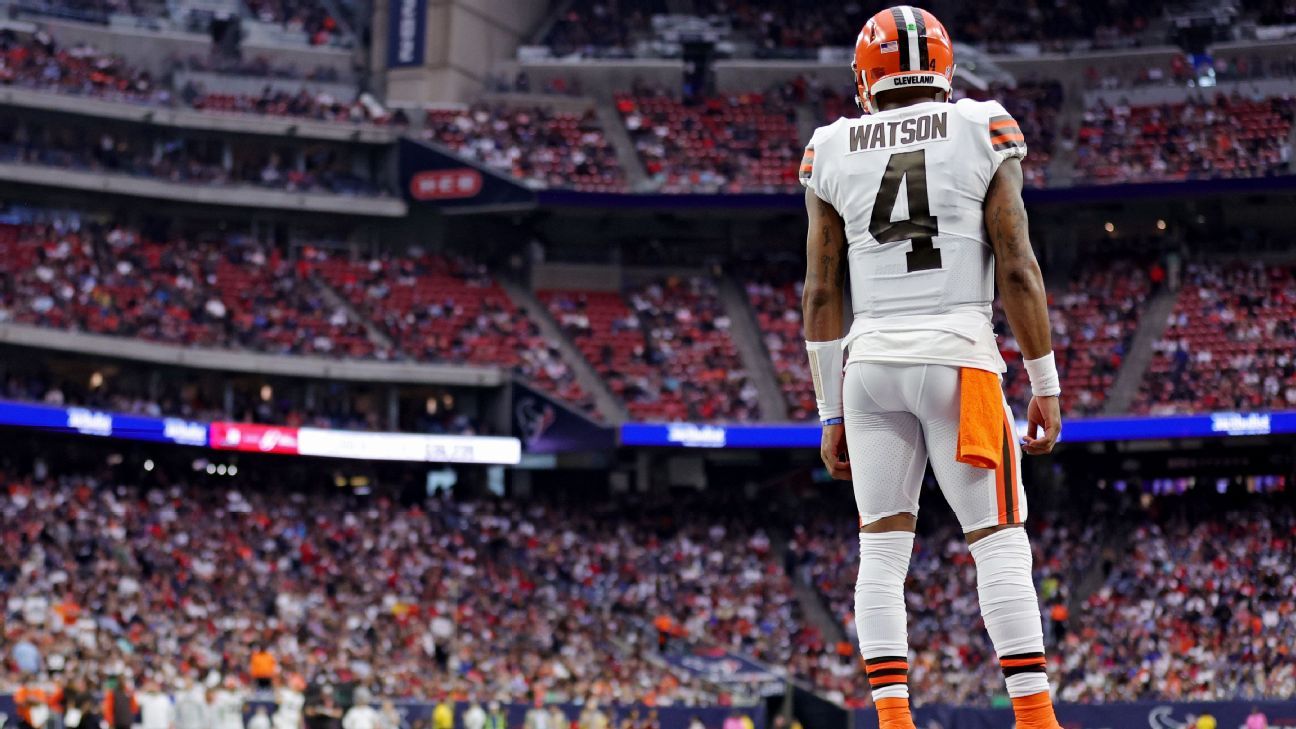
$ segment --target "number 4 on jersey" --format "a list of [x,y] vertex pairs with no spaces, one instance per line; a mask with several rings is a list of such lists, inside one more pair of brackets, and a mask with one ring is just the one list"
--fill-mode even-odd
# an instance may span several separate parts
[[[879,244],[908,240],[912,241],[911,250],[906,253],[907,269],[909,273],[942,268],[941,251],[933,245],[933,237],[939,234],[938,219],[930,213],[925,168],[925,149],[893,154],[889,159],[875,200],[869,231]],[[899,221],[891,220],[902,182],[906,185],[909,218]]]

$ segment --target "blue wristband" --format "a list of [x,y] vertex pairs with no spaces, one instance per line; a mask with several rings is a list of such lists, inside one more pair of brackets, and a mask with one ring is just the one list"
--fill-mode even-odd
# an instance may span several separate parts
[[821,423],[822,426],[840,425],[844,423],[843,417],[838,417],[830,418],[822,420]]

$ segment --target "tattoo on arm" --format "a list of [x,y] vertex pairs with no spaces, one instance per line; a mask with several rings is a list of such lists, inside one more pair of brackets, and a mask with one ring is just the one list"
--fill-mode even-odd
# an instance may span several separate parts
[[808,341],[827,341],[841,336],[843,284],[846,269],[844,224],[836,209],[807,189],[806,204],[808,216],[806,273],[802,298],[803,332]]

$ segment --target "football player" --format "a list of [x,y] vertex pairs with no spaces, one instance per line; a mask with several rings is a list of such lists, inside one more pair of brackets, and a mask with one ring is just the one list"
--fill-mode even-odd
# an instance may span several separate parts
[[[1020,475],[1020,453],[1049,454],[1060,433],[1059,378],[1054,362],[1043,279],[1029,241],[1021,162],[1028,149],[1017,123],[998,102],[950,101],[955,64],[950,36],[935,15],[918,8],[899,5],[872,16],[858,36],[852,70],[863,117],[839,120],[814,132],[800,168],[809,221],[803,307],[805,339],[823,428],[821,456],[833,477],[852,480],[861,528],[855,619],[866,672],[883,729],[913,728],[908,701],[907,629],[903,588],[913,544],[921,484],[928,461],[964,531],[976,564],[981,609],[1021,729],[1054,729],[1058,726],[1050,699],[1040,614],[1032,577],[1032,553],[1023,527],[1028,509]],[[1026,435],[1020,439],[999,381],[1005,369],[990,319],[996,282],[1033,388]],[[848,331],[843,325],[844,287],[849,282],[853,316]]]

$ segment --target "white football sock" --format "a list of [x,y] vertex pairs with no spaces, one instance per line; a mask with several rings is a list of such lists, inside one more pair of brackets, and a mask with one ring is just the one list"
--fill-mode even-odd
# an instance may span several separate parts
[[969,546],[976,564],[978,594],[984,622],[1004,672],[1009,696],[1016,698],[1048,691],[1049,687],[1045,667],[1042,625],[1038,600],[1032,578],[1032,551],[1024,528],[1010,528],[995,533]]
[[913,548],[914,534],[910,532],[860,533],[860,563],[855,595],[855,618],[861,653],[865,661],[874,700],[885,698],[908,698],[907,674],[908,668],[907,623],[903,589]]

